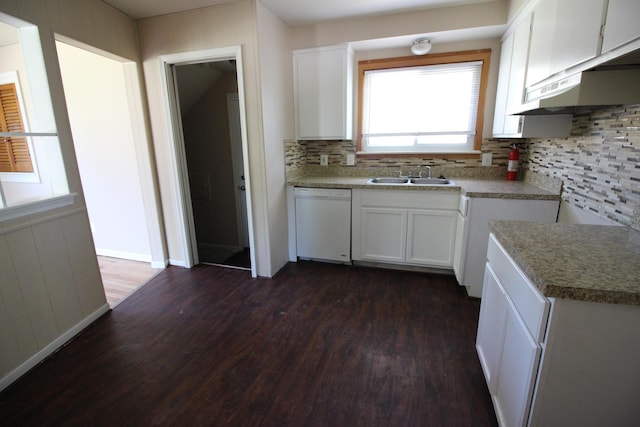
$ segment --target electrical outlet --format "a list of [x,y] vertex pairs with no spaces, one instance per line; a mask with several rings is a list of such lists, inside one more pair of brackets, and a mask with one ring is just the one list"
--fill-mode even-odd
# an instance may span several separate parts
[[352,166],[355,165],[355,154],[353,153],[347,153],[346,156],[346,163],[348,166]]
[[320,157],[320,165],[323,166],[328,166],[328,155],[326,154],[321,154]]
[[482,166],[491,166],[492,164],[492,153],[483,153],[482,156]]

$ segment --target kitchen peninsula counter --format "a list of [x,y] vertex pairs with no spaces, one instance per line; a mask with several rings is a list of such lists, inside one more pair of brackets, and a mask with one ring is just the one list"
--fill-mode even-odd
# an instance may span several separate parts
[[492,221],[490,225],[490,230],[516,263],[543,295],[550,298],[561,298],[595,302],[634,305],[640,305],[640,232],[628,227],[578,224],[551,224],[516,221]]

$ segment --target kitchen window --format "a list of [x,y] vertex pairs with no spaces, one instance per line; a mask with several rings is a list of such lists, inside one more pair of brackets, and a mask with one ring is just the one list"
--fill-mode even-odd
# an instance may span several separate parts
[[412,155],[417,153],[460,154],[477,154],[482,146],[483,111],[488,75],[490,53],[489,49],[483,50],[428,55],[421,57],[405,57],[363,61],[359,61],[359,78],[358,155]]

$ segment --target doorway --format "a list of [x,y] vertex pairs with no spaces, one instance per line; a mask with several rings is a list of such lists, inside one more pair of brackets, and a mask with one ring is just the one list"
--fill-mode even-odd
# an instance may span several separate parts
[[234,59],[174,66],[176,96],[178,100],[183,137],[197,251],[199,262],[240,268],[250,270],[251,266],[246,215],[246,185],[244,173],[236,63]]
[[178,184],[183,244],[186,266],[190,267],[201,262],[246,269],[256,278],[255,257],[253,246],[250,182],[247,153],[246,123],[241,48],[237,46],[209,50],[161,56],[162,74],[166,83],[166,95],[171,118],[170,125],[173,138],[175,161],[175,176]]
[[59,40],[56,44],[80,177],[96,253],[106,296],[110,306],[114,306],[146,282],[148,278],[164,266],[164,261],[153,264],[150,218],[153,223],[153,210],[146,203],[142,154],[136,145],[143,144],[135,128],[143,125],[136,122],[131,99],[136,92],[129,90],[131,83],[127,76],[124,62],[87,46]]

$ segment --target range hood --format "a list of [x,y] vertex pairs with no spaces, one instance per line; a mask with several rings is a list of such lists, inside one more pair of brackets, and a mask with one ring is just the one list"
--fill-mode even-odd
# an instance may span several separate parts
[[608,106],[640,103],[640,67],[618,69],[596,69],[582,72],[569,76],[565,76],[555,81],[526,91],[526,103],[520,106],[514,111],[508,111],[513,115],[535,115],[572,114],[582,110]]

